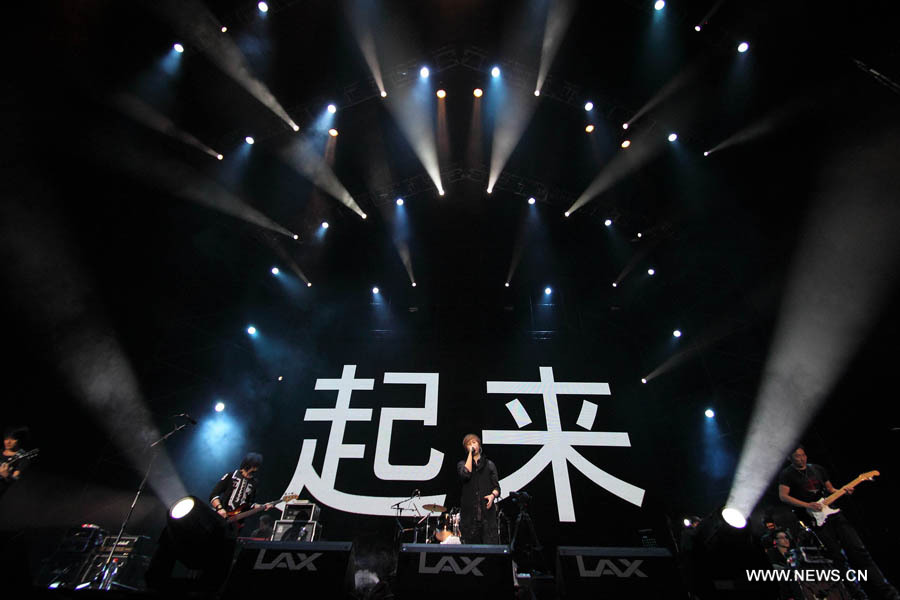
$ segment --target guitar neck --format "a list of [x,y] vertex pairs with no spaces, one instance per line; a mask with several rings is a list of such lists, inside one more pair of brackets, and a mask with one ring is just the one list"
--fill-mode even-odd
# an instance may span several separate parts
[[838,489],[827,497],[822,503],[827,506],[829,505],[847,493],[845,489],[852,489],[862,481],[867,478],[860,476],[855,479],[841,488]]

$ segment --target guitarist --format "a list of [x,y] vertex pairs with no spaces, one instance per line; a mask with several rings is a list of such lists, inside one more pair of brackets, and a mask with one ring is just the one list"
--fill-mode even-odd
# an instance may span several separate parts
[[[878,597],[891,600],[900,600],[900,594],[885,578],[866,548],[855,529],[841,511],[830,515],[822,526],[815,530],[824,545],[828,556],[843,576],[849,568],[841,550],[843,549],[855,569],[866,570],[868,575],[868,586],[879,593]],[[778,478],[778,488],[780,500],[798,509],[805,509],[819,511],[823,508],[819,500],[836,491],[830,480],[827,472],[822,466],[808,463],[804,446],[798,444],[790,453],[790,465],[782,470]],[[855,599],[868,597],[855,585],[848,586]],[[800,520],[809,521],[813,519],[807,514],[798,515]],[[848,487],[844,491],[849,494],[854,491]]]
[[28,428],[24,427],[8,428],[4,433],[4,444],[2,453],[0,453],[0,498],[11,487],[13,483],[19,480],[22,474],[28,465],[27,459],[17,460],[16,459],[22,454],[21,444],[26,438],[28,434]]
[[[210,495],[210,505],[224,518],[247,509],[256,507],[253,502],[255,498],[258,485],[258,480],[255,475],[262,465],[263,459],[262,455],[251,451],[243,459],[239,468],[233,472],[225,474],[215,486]],[[268,504],[266,509],[272,507]]]

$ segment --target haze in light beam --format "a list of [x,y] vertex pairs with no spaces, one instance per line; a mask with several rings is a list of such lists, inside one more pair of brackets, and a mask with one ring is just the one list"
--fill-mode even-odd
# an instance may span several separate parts
[[319,153],[313,140],[304,136],[300,136],[290,143],[281,153],[281,157],[286,163],[308,179],[315,185],[339,201],[362,218],[364,213],[328,165],[325,158]]
[[112,107],[147,127],[165,135],[172,137],[209,155],[217,159],[218,153],[191,134],[179,128],[167,117],[134,95],[123,93],[118,93],[111,97],[109,102]]
[[546,20],[537,80],[534,90],[542,90],[551,65],[574,13],[574,2],[570,0],[551,0]]
[[900,159],[895,149],[899,130],[880,131],[880,137],[860,150],[851,140],[842,146],[849,149],[822,167],[818,201],[811,207],[807,226],[794,257],[791,272],[753,414],[727,505],[749,515],[784,462],[790,449],[811,422],[865,338],[895,283],[900,259],[900,205],[896,200],[896,190],[900,188]]
[[408,142],[413,149],[435,186],[437,190],[443,190],[440,174],[434,128],[432,116],[432,104],[434,96],[429,86],[423,82],[418,81],[403,89],[393,92],[386,100],[388,108]]
[[198,0],[158,0],[148,4],[171,23],[179,38],[189,47],[199,49],[217,66],[293,129],[296,125],[268,88],[251,73],[245,57],[230,36],[221,34],[222,25],[210,11]]
[[520,140],[537,106],[538,100],[531,92],[520,88],[507,87],[508,101],[499,108],[499,113],[496,118],[491,155],[488,188],[492,189],[513,151]]

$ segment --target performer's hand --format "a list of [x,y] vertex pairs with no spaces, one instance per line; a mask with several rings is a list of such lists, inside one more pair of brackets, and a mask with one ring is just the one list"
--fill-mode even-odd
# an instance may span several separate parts
[[816,502],[812,502],[814,503],[809,503],[807,504],[807,508],[814,511],[822,511],[823,507],[822,503]]
[[221,508],[217,509],[217,512],[221,517],[226,518],[227,518],[227,513],[223,507],[219,507]]
[[488,495],[483,498],[487,501],[486,506],[487,509],[490,509],[492,506],[495,498],[493,494]]
[[274,507],[276,505],[273,503],[268,503],[267,505],[266,503],[264,510],[267,511]]
[[5,463],[0,463],[0,477],[7,478],[9,477],[9,464],[4,462]]
[[843,491],[847,493],[847,494],[851,494],[854,492],[854,488],[846,487],[848,488],[843,488]]

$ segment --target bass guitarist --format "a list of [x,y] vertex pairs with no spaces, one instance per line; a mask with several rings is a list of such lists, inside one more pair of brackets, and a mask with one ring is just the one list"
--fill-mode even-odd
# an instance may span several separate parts
[[[261,454],[251,452],[244,457],[239,468],[231,473],[225,473],[210,494],[210,504],[224,519],[243,510],[259,507],[254,502],[258,485],[258,480],[255,475],[262,466],[263,458]],[[265,505],[265,510],[272,508],[273,504]]]
[[[877,593],[876,597],[888,600],[900,600],[900,594],[885,578],[866,548],[855,529],[841,511],[828,516],[824,523],[815,530],[824,545],[827,554],[843,577],[849,568],[841,550],[845,551],[854,568],[867,571],[867,589]],[[805,509],[809,511],[822,511],[823,507],[820,500],[837,491],[831,483],[828,473],[822,466],[808,463],[804,446],[798,444],[789,455],[790,465],[782,470],[778,478],[779,499],[797,509]],[[867,598],[863,591],[851,583],[848,587],[855,598]],[[801,520],[810,521],[810,515],[799,515]],[[849,494],[853,492],[852,487],[846,486],[842,489]]]

